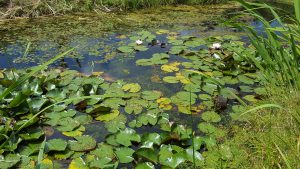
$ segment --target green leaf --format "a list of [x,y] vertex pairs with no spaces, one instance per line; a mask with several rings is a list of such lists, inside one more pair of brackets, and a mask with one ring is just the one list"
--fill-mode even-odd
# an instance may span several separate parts
[[46,142],[45,149],[46,152],[53,151],[65,151],[65,150],[67,146],[67,142],[65,140],[59,139],[53,139],[49,140]]
[[110,121],[116,118],[121,113],[117,110],[112,110],[112,112],[111,113],[103,114],[97,117],[96,120],[101,121]]
[[142,98],[146,100],[155,100],[161,97],[162,93],[159,91],[154,91],[156,90],[152,91],[146,91],[142,92]]
[[143,135],[142,139],[142,143],[141,148],[149,148],[153,149],[153,145],[158,145],[158,147],[161,143],[161,136],[157,133],[145,133],[147,134]]
[[135,153],[135,154],[148,160],[156,164],[158,161],[158,157],[156,152],[152,149],[145,148],[142,148],[138,149]]
[[81,157],[80,157],[73,159],[70,164],[69,167],[69,169],[89,169],[89,168]]
[[118,48],[118,52],[119,51],[123,53],[130,53],[134,52],[134,51],[133,47],[129,46],[122,46]]
[[113,120],[105,123],[105,127],[109,132],[114,133],[115,133],[120,130],[125,129],[125,125],[127,120],[126,118],[127,117],[122,114],[121,114]]
[[215,112],[211,111],[209,111],[202,113],[202,114],[201,116],[204,121],[209,122],[216,122],[214,123],[219,122],[221,121],[221,116]]
[[1,155],[0,156],[0,168],[3,169],[8,169],[14,166],[20,161],[21,157],[17,154],[9,154],[4,157]]
[[164,81],[168,83],[177,83],[180,81],[176,78],[178,77],[171,76],[167,76],[163,78],[163,82]]
[[68,145],[70,149],[70,150],[77,151],[86,151],[94,149],[96,147],[96,143],[95,139],[90,136],[84,135],[86,136],[79,136],[75,137],[76,141],[74,140],[70,140],[68,141]]
[[148,106],[148,102],[145,100],[137,98],[133,98],[129,100],[128,100],[125,107],[125,112],[129,114],[133,113],[136,114],[140,114],[143,110],[143,108]]
[[155,169],[155,167],[152,163],[148,162],[144,162],[146,163],[140,163],[134,168],[137,169]]
[[137,134],[136,134],[135,130],[129,128],[125,128],[125,130],[121,131],[116,135],[116,139],[117,143],[118,143],[127,147],[131,145],[132,144],[131,141],[140,142],[141,140],[140,136]]
[[134,158],[132,156],[135,151],[133,149],[125,147],[120,147],[122,148],[117,148],[115,152],[121,164],[122,163],[128,163],[134,160]]
[[43,134],[44,136],[44,133],[42,129],[41,128],[38,128],[34,129],[28,129],[28,131],[24,133],[20,133],[19,136],[24,140],[34,140],[39,139]]
[[80,126],[80,123],[72,118],[70,117],[65,117],[67,118],[60,119],[58,123],[59,126],[56,127],[56,129],[62,132],[67,131],[72,131],[76,128]]
[[125,85],[121,88],[125,91],[128,91],[132,93],[135,93],[140,91],[141,90],[141,86],[137,83],[130,83]]

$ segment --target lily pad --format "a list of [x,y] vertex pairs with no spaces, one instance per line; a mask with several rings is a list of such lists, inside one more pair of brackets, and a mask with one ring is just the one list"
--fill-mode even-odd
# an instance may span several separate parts
[[65,140],[59,139],[50,139],[52,140],[48,140],[45,145],[45,150],[46,152],[53,151],[63,151],[65,150],[67,146],[67,142]]
[[118,143],[127,147],[131,145],[132,144],[131,141],[140,142],[141,140],[140,136],[137,134],[136,134],[135,130],[129,128],[125,128],[125,130],[121,131],[116,135],[116,139],[117,143]]
[[142,98],[146,100],[155,100],[161,97],[162,93],[159,91],[146,91],[142,92]]
[[125,85],[121,88],[125,91],[128,91],[132,93],[135,93],[140,91],[141,90],[141,86],[137,83],[130,83]]
[[115,133],[120,130],[125,129],[126,120],[128,120],[125,118],[127,117],[122,114],[121,114],[113,120],[109,122],[107,122],[105,123],[105,127],[109,132],[114,133]]
[[134,48],[130,46],[122,46],[118,48],[118,52],[119,51],[123,53],[130,53],[134,52]]
[[203,113],[202,114],[201,116],[204,121],[209,122],[216,122],[214,123],[219,122],[221,121],[221,116],[215,112],[209,111]]
[[120,113],[118,110],[112,110],[112,112],[105,114],[103,114],[97,117],[96,120],[101,121],[110,121],[116,118]]
[[76,151],[86,151],[94,149],[96,147],[96,143],[95,139],[90,136],[84,135],[86,136],[79,136],[75,137],[76,141],[74,140],[69,140],[68,143],[68,147],[71,149],[69,150]]
[[135,151],[133,149],[125,147],[120,147],[122,148],[117,148],[115,152],[121,164],[122,163],[128,163],[134,160],[134,158],[132,156]]
[[81,157],[80,157],[73,159],[70,164],[69,167],[69,169],[89,169],[89,168]]

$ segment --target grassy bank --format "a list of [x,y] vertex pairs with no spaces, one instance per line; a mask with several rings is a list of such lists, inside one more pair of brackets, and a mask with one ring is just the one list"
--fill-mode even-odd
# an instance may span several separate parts
[[118,11],[135,9],[155,7],[163,5],[178,4],[188,4],[192,5],[207,4],[212,4],[225,2],[228,0],[130,0],[132,1],[124,0],[68,0],[70,1],[64,0],[60,1],[54,0],[42,0],[38,1],[32,0],[0,0],[0,10],[2,18],[23,17],[34,17],[44,15],[56,15],[68,13],[73,12],[80,12],[103,11],[107,12],[114,11]]
[[250,113],[242,116],[244,122],[237,122],[232,125],[233,131],[231,132],[235,133],[235,137],[230,142],[232,149],[240,149],[238,158],[241,163],[239,166],[242,168],[253,168],[257,169],[266,168],[288,168],[293,169],[300,168],[299,160],[300,158],[300,127],[299,129],[300,121],[300,104],[299,106],[300,98],[299,92],[293,92],[287,91],[277,88],[273,88],[274,94],[258,104],[271,103],[281,105],[284,109],[265,109]]

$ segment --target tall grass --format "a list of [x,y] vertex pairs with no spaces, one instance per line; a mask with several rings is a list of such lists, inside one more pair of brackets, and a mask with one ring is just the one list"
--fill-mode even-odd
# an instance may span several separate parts
[[[264,37],[252,27],[248,25],[244,24],[235,24],[235,26],[239,27],[247,32],[252,46],[253,46],[256,51],[256,55],[251,56],[246,56],[240,55],[257,67],[263,74],[263,78],[267,84],[274,86],[278,86],[287,87],[299,90],[300,88],[300,75],[299,71],[300,57],[300,48],[299,44],[300,40],[300,24],[299,20],[300,6],[298,5],[300,0],[294,0],[296,13],[295,15],[297,19],[291,19],[292,24],[285,24],[282,20],[272,7],[266,4],[254,3],[246,2],[242,0],[236,0],[241,3],[246,10],[246,14],[252,16],[261,22],[264,28]],[[274,19],[273,21],[278,23],[278,27],[273,27],[269,21],[259,14],[256,10],[263,8],[269,10],[273,15]]]
[[200,4],[206,4],[221,3],[229,0],[58,0],[38,0],[40,1],[32,0],[0,0],[0,15],[3,18],[9,18],[17,16],[35,17],[42,15],[54,15],[67,13],[72,12],[87,12],[95,10],[99,10],[110,11],[113,9],[120,10],[127,10],[145,8],[155,7],[163,5],[174,4],[191,4],[195,5]]

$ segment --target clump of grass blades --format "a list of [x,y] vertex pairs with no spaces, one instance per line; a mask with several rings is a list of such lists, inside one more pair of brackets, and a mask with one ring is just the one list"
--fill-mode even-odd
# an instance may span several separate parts
[[194,5],[201,4],[210,4],[221,3],[229,0],[63,0],[59,1],[55,0],[41,0],[37,1],[33,0],[0,0],[0,15],[2,18],[25,17],[36,17],[42,15],[52,15],[63,14],[73,12],[89,12],[95,10],[106,10],[116,9],[127,10],[145,8],[155,7],[163,5],[178,4],[190,4]]
[[[264,79],[267,84],[271,84],[273,86],[277,86],[288,87],[299,90],[300,88],[300,75],[299,71],[300,57],[300,48],[299,44],[300,40],[300,8],[298,4],[300,0],[295,0],[296,19],[290,19],[292,24],[287,24],[283,22],[279,16],[272,7],[266,4],[255,3],[251,3],[241,0],[237,0],[243,5],[246,10],[245,13],[252,16],[261,22],[264,28],[264,32],[263,35],[252,27],[248,25],[239,23],[234,25],[246,31],[250,40],[251,44],[256,51],[256,55],[250,56],[241,56],[253,64],[259,69],[261,70]],[[256,10],[261,8],[264,8],[268,10],[272,13],[274,17],[273,21],[277,22],[279,26],[273,27],[269,21],[259,14]]]
[[277,88],[273,88],[272,92],[272,96],[267,99],[262,101],[262,104],[266,102],[285,106],[281,109],[262,109],[250,113],[243,116],[244,121],[239,123],[232,125],[234,130],[231,132],[236,134],[230,141],[232,147],[238,147],[243,159],[240,164],[241,168],[252,168],[256,169],[267,168],[287,168],[289,169],[300,168],[299,158],[300,160],[300,110],[299,100],[300,102],[299,92],[290,93],[283,89]]

